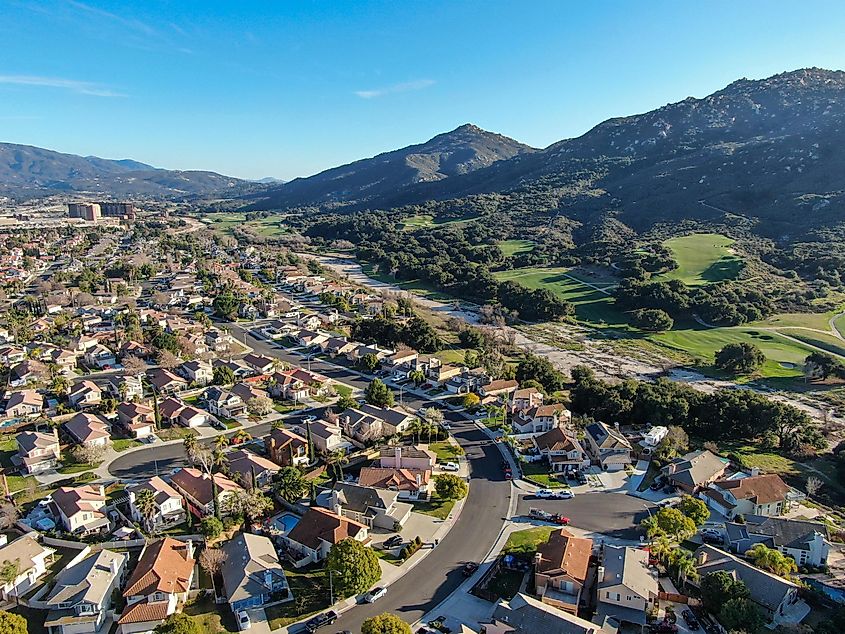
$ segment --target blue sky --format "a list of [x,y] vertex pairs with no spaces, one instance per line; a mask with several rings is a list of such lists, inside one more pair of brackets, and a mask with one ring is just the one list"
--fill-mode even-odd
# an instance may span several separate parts
[[0,139],[85,155],[135,159],[166,168],[209,169],[244,178],[271,176],[288,179],[417,142],[469,122],[539,147],[580,134],[608,117],[642,112],[690,96],[702,97],[741,77],[759,78],[805,66],[845,68],[845,2],[716,1],[557,1],[399,2],[156,0],[113,2],[89,0],[1,0],[0,13]]

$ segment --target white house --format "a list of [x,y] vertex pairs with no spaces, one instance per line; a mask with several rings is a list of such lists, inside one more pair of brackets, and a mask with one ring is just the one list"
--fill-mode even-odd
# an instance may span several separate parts
[[[180,524],[185,521],[186,515],[181,495],[157,475],[145,482],[128,486],[126,490],[129,496],[130,513],[134,521],[143,525],[148,520],[157,530]],[[136,505],[137,495],[144,490],[150,490],[153,494],[156,506],[156,510],[151,519],[147,520]]]
[[36,531],[24,535],[8,543],[6,534],[0,534],[0,565],[6,562],[18,562],[18,574],[14,580],[0,586],[0,595],[4,600],[11,601],[13,597],[20,597],[38,582],[39,578],[47,572],[47,566],[53,559],[54,550],[43,545],[38,542],[40,535]]

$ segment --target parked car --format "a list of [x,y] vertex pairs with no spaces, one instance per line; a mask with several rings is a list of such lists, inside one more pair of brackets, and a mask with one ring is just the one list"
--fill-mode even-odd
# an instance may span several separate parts
[[452,471],[456,472],[459,471],[459,467],[458,463],[454,462],[447,462],[442,465],[442,469],[445,471]]
[[657,623],[650,626],[650,631],[655,634],[673,634],[677,633],[678,629],[677,625],[664,621]]
[[466,562],[463,567],[462,571],[463,577],[469,577],[473,575],[479,568],[479,564],[475,562]]
[[535,492],[535,497],[543,499],[550,499],[555,497],[555,492],[550,489],[541,489]]
[[579,471],[577,475],[577,479],[580,484],[586,484],[588,480],[587,479],[586,475],[582,472]]
[[338,617],[337,613],[331,610],[324,613],[316,615],[307,621],[305,625],[306,631],[313,633],[318,629],[327,625],[334,623]]
[[387,548],[389,549],[397,547],[403,544],[404,540],[400,535],[395,535],[388,539],[382,544],[383,548]]
[[558,514],[552,515],[551,521],[557,524],[561,525],[566,526],[570,524],[570,520],[568,517]]
[[239,631],[244,631],[250,629],[251,625],[250,617],[246,611],[242,610],[237,613],[237,622]]
[[553,515],[545,510],[534,508],[529,508],[529,517],[536,519],[547,521],[551,521]]
[[364,601],[368,603],[373,603],[377,600],[383,597],[387,594],[387,588],[378,586],[374,588],[364,596]]
[[553,498],[558,499],[570,499],[574,497],[575,493],[569,489],[564,489],[553,492]]
[[686,609],[682,611],[682,616],[689,629],[694,630],[698,630],[700,626],[698,620],[690,609]]

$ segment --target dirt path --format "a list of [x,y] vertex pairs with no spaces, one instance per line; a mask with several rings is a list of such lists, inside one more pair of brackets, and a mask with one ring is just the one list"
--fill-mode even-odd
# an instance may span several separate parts
[[[737,385],[733,382],[709,378],[698,372],[674,366],[673,362],[659,360],[647,361],[620,354],[601,342],[590,339],[587,335],[587,329],[566,324],[555,326],[579,342],[584,348],[580,350],[568,350],[533,339],[517,328],[505,325],[504,330],[513,337],[515,345],[521,349],[547,358],[560,370],[567,373],[576,365],[586,365],[592,368],[600,378],[614,380],[631,378],[650,380],[667,375],[672,380],[684,383],[702,392],[711,393],[719,389],[737,389]],[[336,255],[315,256],[308,254],[298,254],[304,257],[315,257],[323,265],[344,276],[352,282],[377,291],[412,297],[418,304],[447,317],[455,317],[474,325],[480,325],[477,314],[457,307],[457,303],[447,303],[418,296],[392,284],[376,280],[366,275],[359,264],[353,259]],[[845,420],[831,416],[816,405],[800,400],[790,393],[775,393],[743,385],[741,389],[754,389],[777,401],[788,403],[805,412],[820,422],[826,419],[845,426]]]

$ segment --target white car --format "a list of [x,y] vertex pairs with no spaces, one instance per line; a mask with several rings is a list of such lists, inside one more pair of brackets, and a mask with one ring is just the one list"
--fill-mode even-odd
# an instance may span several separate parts
[[552,490],[548,489],[541,489],[536,491],[535,495],[537,498],[548,499],[554,498],[555,494]]
[[562,489],[564,490],[555,491],[552,496],[556,499],[569,499],[574,498],[575,495],[574,492],[569,489]]
[[458,463],[454,462],[447,462],[442,465],[442,469],[445,471],[451,471],[455,472],[459,471],[459,467]]
[[247,630],[251,628],[251,621],[249,616],[246,611],[243,610],[238,612],[236,616],[239,630],[243,631]]
[[383,597],[387,594],[387,587],[375,587],[369,592],[364,596],[364,600],[368,603],[372,603],[379,599]]

